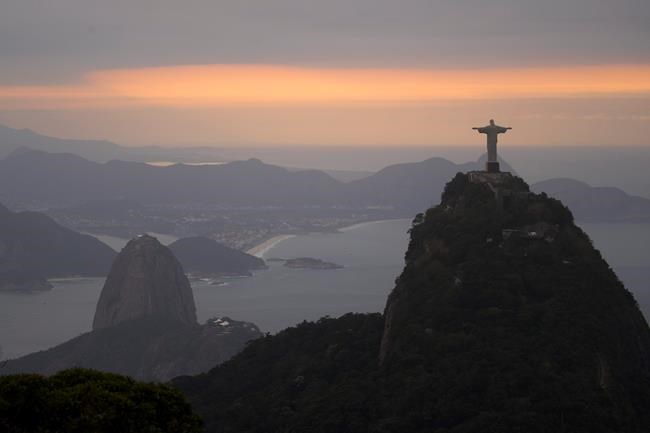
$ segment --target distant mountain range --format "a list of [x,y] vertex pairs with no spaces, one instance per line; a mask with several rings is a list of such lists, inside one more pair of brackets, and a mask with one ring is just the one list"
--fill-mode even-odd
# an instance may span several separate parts
[[577,220],[587,222],[650,222],[650,199],[642,197],[630,195],[618,188],[612,187],[594,187],[586,183],[571,178],[554,178],[531,185],[531,189],[536,192],[544,192],[564,202],[572,211]]
[[[102,203],[136,202],[146,204],[212,203],[227,206],[262,207],[267,206],[294,207],[374,207],[390,209],[400,214],[411,215],[439,202],[444,182],[457,173],[483,169],[484,155],[479,161],[457,164],[443,158],[431,158],[420,162],[391,165],[375,173],[362,173],[291,169],[263,163],[258,158],[215,165],[198,166],[179,164],[163,167],[157,167],[133,160],[148,161],[159,159],[175,160],[216,157],[214,148],[166,149],[157,147],[127,148],[107,141],[59,139],[38,134],[29,130],[17,130],[0,125],[0,157],[6,157],[0,163],[0,201],[19,208],[48,208],[79,205],[86,202]],[[533,190],[546,192],[568,203],[579,221],[650,221],[650,199],[632,196],[617,188],[592,186],[574,179],[558,178],[531,185]],[[502,171],[515,171],[502,161]]]
[[98,140],[85,140],[63,139],[41,135],[29,129],[14,129],[0,124],[0,157],[5,157],[17,149],[23,147],[50,152],[74,153],[89,159],[98,160],[105,160],[112,159],[118,156],[124,148],[114,143]]
[[178,161],[191,162],[218,161],[222,160],[216,149],[208,147],[168,148],[157,146],[129,147],[122,146],[106,140],[92,140],[64,139],[43,135],[28,129],[14,129],[0,124],[0,158],[4,158],[16,149],[23,147],[55,153],[72,153],[92,161],[103,162],[115,159],[146,162],[151,161]]
[[[94,200],[132,200],[143,204],[176,203],[212,203],[227,206],[314,206],[385,207],[399,210],[409,215],[438,202],[446,179],[458,172],[483,169],[482,161],[459,164],[440,158],[432,158],[421,162],[392,165],[368,177],[350,182],[342,182],[321,171],[313,170],[292,171],[253,159],[218,165],[197,166],[178,164],[166,167],[157,167],[138,162],[110,161],[106,163],[97,163],[69,153],[51,153],[19,147],[0,162],[0,199],[17,205],[51,207],[75,205]],[[504,163],[504,170],[513,171]]]
[[[466,172],[476,170],[484,170],[485,162],[485,154],[478,161],[461,164],[457,164],[443,158],[435,157],[419,162],[390,165],[370,176],[347,184],[351,193],[358,202],[370,205],[392,207],[405,210],[410,214],[421,211],[438,203],[447,180],[459,172]],[[513,168],[501,160],[501,169],[505,171],[514,172]]]
[[58,224],[48,216],[37,212],[24,212],[14,213],[0,204],[0,290],[43,290],[51,287],[44,279],[55,277],[86,276],[105,276],[115,255],[113,250],[92,236],[79,234]]

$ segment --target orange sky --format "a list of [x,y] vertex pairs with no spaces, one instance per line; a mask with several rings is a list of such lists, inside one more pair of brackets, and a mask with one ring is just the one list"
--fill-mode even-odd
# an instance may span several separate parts
[[54,86],[0,86],[0,108],[62,108],[115,107],[137,105],[192,107],[244,104],[260,105],[305,104],[390,103],[492,99],[590,97],[606,95],[650,96],[650,65],[619,65],[542,68],[442,70],[407,69],[330,69],[302,68],[268,65],[207,65],[97,71],[88,74],[82,82],[72,85]]
[[[602,140],[617,140],[615,133],[592,129],[596,120],[616,120],[619,130],[632,131],[622,141],[626,144],[641,144],[650,132],[650,65],[617,65],[498,69],[378,69],[302,68],[277,65],[203,65],[93,71],[75,84],[39,86],[0,86],[0,120],[16,126],[30,113],[30,125],[46,133],[70,136],[70,129],[85,137],[102,137],[122,142],[174,144],[190,143],[353,144],[446,144],[467,143],[471,136],[457,133],[464,123],[481,124],[494,116],[520,127],[516,139],[519,144],[538,144],[550,141],[541,137],[535,124],[545,120],[570,129],[555,131],[561,142],[607,144]],[[87,123],[79,122],[89,111],[98,114]],[[437,133],[442,122],[450,129],[445,134]],[[112,125],[109,129],[101,129],[102,120]]]

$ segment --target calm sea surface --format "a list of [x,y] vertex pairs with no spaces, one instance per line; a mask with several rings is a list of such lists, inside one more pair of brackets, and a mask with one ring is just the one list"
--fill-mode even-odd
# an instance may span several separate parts
[[348,312],[382,312],[387,297],[403,267],[403,258],[408,242],[409,220],[394,220],[362,225],[338,234],[315,234],[293,237],[278,244],[265,255],[265,259],[278,258],[313,257],[343,265],[344,269],[330,270],[290,269],[277,262],[268,262],[270,269],[258,272],[251,278],[242,278],[229,281],[226,286],[215,287],[206,283],[193,284],[200,319],[216,316],[228,315],[234,318],[253,321],[264,331],[274,332],[305,320],[313,320],[328,315],[335,317]]
[[[409,220],[392,220],[362,225],[337,234],[315,234],[294,237],[277,245],[266,254],[265,259],[310,256],[344,265],[344,270],[305,270],[284,268],[281,263],[269,262],[270,269],[258,272],[252,277],[228,280],[226,285],[218,286],[196,281],[193,286],[200,321],[213,316],[225,316],[254,322],[265,331],[274,332],[304,320],[314,320],[326,315],[335,316],[351,311],[362,312],[382,311],[388,294],[403,267],[403,258],[408,242]],[[95,307],[104,279],[54,280],[54,289],[48,292],[29,294],[0,293],[0,343],[5,359],[48,348],[90,330]],[[646,317],[650,316],[650,224],[582,224],[583,229],[587,232],[622,280],[634,293]],[[119,247],[121,243],[112,238],[114,247]]]

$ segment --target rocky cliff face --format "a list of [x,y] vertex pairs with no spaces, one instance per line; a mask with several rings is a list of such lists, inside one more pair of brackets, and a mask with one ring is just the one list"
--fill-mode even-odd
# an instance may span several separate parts
[[169,249],[159,243],[157,239],[147,235],[142,235],[130,241],[115,259],[101,294],[94,317],[93,328],[95,330],[117,325],[123,322],[150,316],[160,316],[187,325],[193,325],[197,323],[193,294],[188,280],[181,266]]

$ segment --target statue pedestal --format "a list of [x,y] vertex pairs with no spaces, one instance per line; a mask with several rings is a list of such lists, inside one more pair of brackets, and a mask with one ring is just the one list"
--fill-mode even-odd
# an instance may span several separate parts
[[481,171],[473,171],[468,173],[469,178],[469,182],[483,184],[487,185],[494,194],[496,206],[498,210],[503,210],[505,206],[507,206],[514,194],[520,194],[517,192],[517,182],[510,172],[498,172],[498,162],[494,162],[490,164],[496,164],[497,172]]
[[495,162],[489,161],[487,162],[486,163],[486,171],[489,173],[500,173],[499,162],[493,161]]

